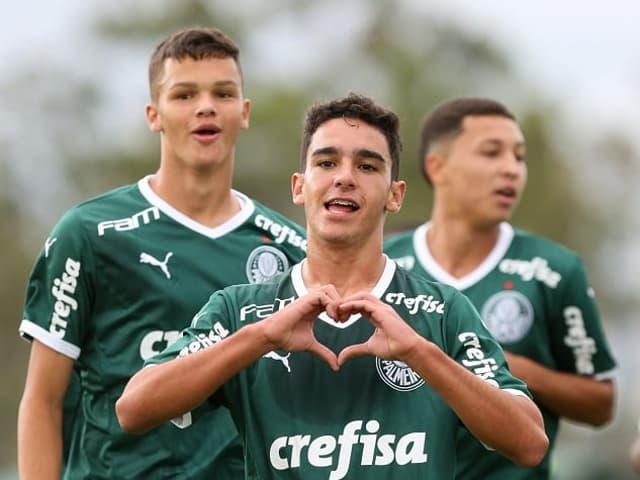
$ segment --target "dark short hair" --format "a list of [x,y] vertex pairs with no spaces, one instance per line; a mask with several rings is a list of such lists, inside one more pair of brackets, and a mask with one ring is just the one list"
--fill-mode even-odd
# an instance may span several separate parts
[[313,135],[322,124],[335,118],[354,119],[359,119],[377,129],[384,135],[387,141],[392,161],[391,170],[391,180],[397,180],[399,173],[400,154],[402,147],[399,132],[399,119],[394,112],[379,105],[369,97],[352,92],[346,96],[323,102],[317,102],[308,109],[305,116],[301,152],[301,172],[306,169],[306,155]]
[[178,31],[167,38],[158,45],[151,56],[149,64],[148,75],[151,98],[156,99],[158,81],[164,73],[164,64],[166,59],[170,58],[181,60],[188,57],[194,60],[199,60],[213,58],[231,58],[235,61],[242,80],[242,72],[239,60],[239,49],[235,42],[223,32],[216,28],[205,28],[195,27]]
[[443,102],[438,105],[426,115],[422,122],[419,135],[419,150],[418,159],[419,167],[428,182],[432,183],[424,166],[424,159],[431,151],[433,145],[443,140],[452,140],[462,132],[464,119],[468,116],[501,116],[517,122],[515,115],[501,103],[492,99],[477,97],[460,97]]

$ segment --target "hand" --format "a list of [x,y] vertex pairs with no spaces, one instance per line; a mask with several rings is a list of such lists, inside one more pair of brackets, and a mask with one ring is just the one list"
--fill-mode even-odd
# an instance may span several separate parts
[[368,293],[362,292],[343,299],[337,308],[336,317],[332,317],[344,321],[355,313],[359,313],[368,318],[375,327],[375,331],[367,341],[363,343],[349,346],[342,350],[338,357],[338,366],[343,365],[348,359],[359,356],[372,355],[387,360],[399,360],[405,363],[417,346],[421,338],[389,305]]
[[263,322],[264,334],[268,342],[272,345],[274,350],[283,350],[291,352],[309,351],[325,361],[335,372],[339,368],[338,359],[335,353],[324,345],[317,341],[313,332],[313,325],[318,315],[324,311],[337,321],[346,321],[348,316],[340,315],[337,308],[341,298],[333,285],[327,285],[311,291],[275,313]]

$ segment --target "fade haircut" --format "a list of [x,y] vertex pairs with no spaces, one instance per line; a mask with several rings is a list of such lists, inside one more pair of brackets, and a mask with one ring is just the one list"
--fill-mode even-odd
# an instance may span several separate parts
[[439,143],[451,141],[463,131],[463,122],[466,116],[498,116],[517,121],[515,115],[499,102],[491,99],[478,97],[461,97],[446,101],[438,105],[426,115],[421,125],[419,136],[419,154],[418,159],[419,167],[428,183],[432,184],[425,167],[425,158]]
[[235,42],[223,32],[216,28],[205,28],[195,27],[178,31],[167,38],[158,45],[152,55],[150,60],[148,72],[149,87],[152,100],[156,100],[159,83],[164,73],[165,60],[171,58],[179,61],[188,58],[198,61],[199,60],[215,58],[221,59],[232,58],[236,63],[242,82],[242,72],[239,60],[239,49]]
[[324,102],[317,102],[308,109],[304,121],[301,154],[301,173],[306,169],[306,155],[313,135],[322,124],[335,118],[358,119],[379,130],[386,137],[392,161],[391,170],[391,179],[394,181],[398,179],[399,171],[400,154],[402,147],[399,134],[399,120],[396,114],[389,110],[376,104],[371,98],[355,93],[349,93],[347,96]]

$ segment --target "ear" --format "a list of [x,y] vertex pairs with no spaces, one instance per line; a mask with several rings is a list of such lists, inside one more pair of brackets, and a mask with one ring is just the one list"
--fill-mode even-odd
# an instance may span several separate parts
[[387,201],[385,205],[385,211],[390,213],[394,213],[398,212],[401,208],[406,191],[406,181],[393,181],[390,188],[389,195]]
[[432,184],[438,183],[438,179],[440,178],[443,166],[446,160],[446,156],[441,153],[435,153],[435,152],[427,155],[424,160],[424,168]]
[[162,127],[161,122],[159,117],[157,105],[154,103],[148,103],[145,108],[145,113],[147,121],[149,128],[152,132],[162,132]]
[[242,112],[242,119],[241,128],[246,129],[250,128],[249,127],[249,122],[251,106],[251,102],[250,99],[244,99],[243,101]]
[[297,172],[292,175],[291,180],[292,200],[295,205],[300,206],[304,205],[304,196],[303,192],[304,188],[304,174]]

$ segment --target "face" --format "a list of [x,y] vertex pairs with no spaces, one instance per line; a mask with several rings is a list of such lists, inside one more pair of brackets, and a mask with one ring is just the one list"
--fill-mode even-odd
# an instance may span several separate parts
[[292,178],[292,190],[294,203],[305,207],[308,236],[322,242],[349,245],[362,245],[366,242],[376,242],[381,244],[385,213],[399,211],[405,191],[404,181],[391,182],[391,158],[386,138],[379,130],[360,120],[339,118],[324,122],[312,136],[306,155],[306,168],[304,173],[295,173]]
[[198,60],[187,58],[180,60],[170,58],[165,61],[164,74],[157,87],[156,99],[146,109],[147,119],[151,130],[161,133],[162,154],[163,160],[195,168],[209,168],[218,164],[232,163],[236,143],[240,130],[248,127],[250,104],[249,100],[243,98],[241,77],[236,64],[232,58],[214,58]]
[[527,168],[525,160],[526,147],[523,135],[517,123],[510,119],[499,116],[467,116],[463,122],[463,131],[448,144],[436,149],[427,159],[427,167],[431,176],[440,205],[451,215],[485,226],[490,226],[510,218],[521,197],[527,179]]

